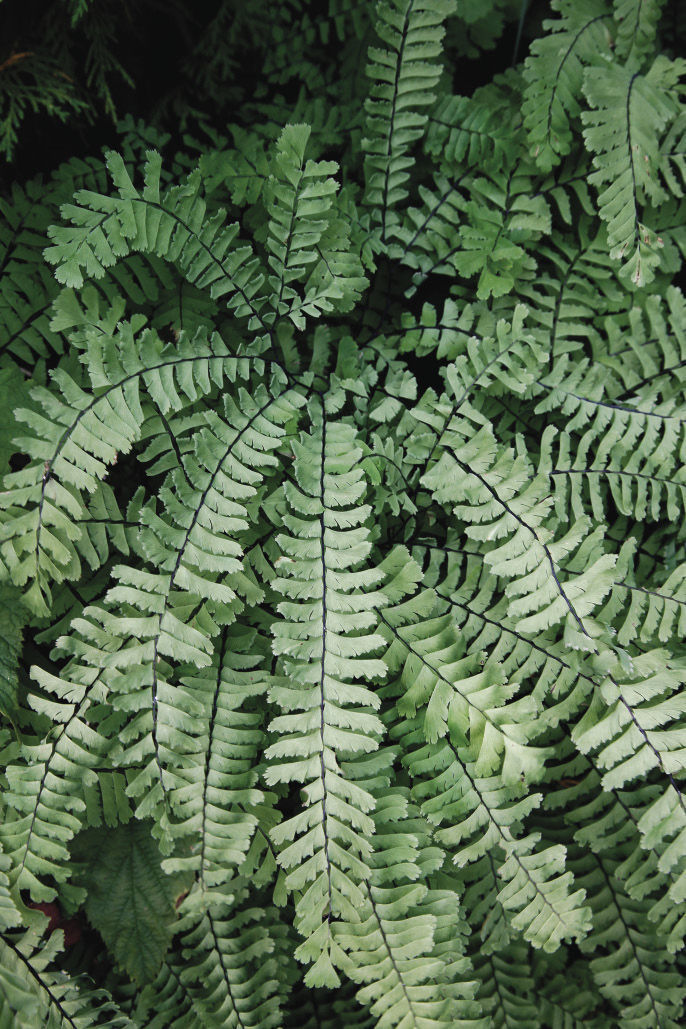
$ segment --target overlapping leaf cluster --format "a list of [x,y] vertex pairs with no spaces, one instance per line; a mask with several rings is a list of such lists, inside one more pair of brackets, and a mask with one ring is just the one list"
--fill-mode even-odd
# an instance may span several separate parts
[[[686,243],[683,74],[659,0],[552,0],[553,16],[525,62],[467,97],[453,92],[462,53],[485,42],[507,5],[429,0],[390,0],[373,7],[332,0],[322,22],[294,3],[289,37],[278,20],[267,72],[279,83],[279,61],[301,48],[303,88],[294,106],[275,93],[242,112],[263,126],[190,139],[174,160],[159,156],[168,141],[129,121],[107,162],[68,162],[46,186],[31,184],[4,200],[1,397],[17,421],[2,437],[0,714],[3,775],[0,882],[0,1023],[11,1026],[266,1027],[270,1026],[677,1028],[682,1021],[686,883],[686,551],[686,303],[677,278]],[[317,61],[316,35],[341,44],[337,62]],[[85,936],[60,956],[69,916]],[[351,69],[367,53],[366,79]]]

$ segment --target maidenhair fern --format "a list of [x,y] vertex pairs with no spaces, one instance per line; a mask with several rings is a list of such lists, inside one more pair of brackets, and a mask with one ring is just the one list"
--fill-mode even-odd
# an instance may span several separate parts
[[[686,532],[686,303],[677,278],[686,245],[684,72],[676,6],[653,0],[555,0],[524,62],[461,95],[461,64],[509,25],[521,35],[527,4],[444,0],[331,1],[324,15],[293,1],[265,23],[262,3],[238,22],[255,53],[263,53],[266,82],[236,105],[227,128],[186,109],[183,140],[126,119],[105,159],[75,159],[3,197],[0,397],[9,417],[0,432],[0,618],[0,746],[3,758],[0,842],[0,1024],[9,1027],[137,1026],[158,1029],[303,1027],[676,1029],[683,1021],[682,947],[686,936]],[[230,31],[211,67],[230,73],[240,43]],[[76,22],[89,5],[70,4]]]

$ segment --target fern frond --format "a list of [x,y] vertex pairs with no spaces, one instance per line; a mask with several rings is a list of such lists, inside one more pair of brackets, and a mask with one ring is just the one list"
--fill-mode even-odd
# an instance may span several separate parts
[[529,967],[527,949],[522,943],[515,943],[503,952],[484,955],[475,960],[475,972],[480,981],[478,997],[493,1029],[510,1029],[541,1026],[540,1014],[534,996],[534,986]]
[[[275,466],[274,452],[284,435],[284,425],[297,411],[283,386],[272,394],[263,386],[251,397],[240,392],[225,397],[225,420],[214,414],[195,439],[195,453],[187,459],[186,481],[174,470],[160,496],[166,508],[164,516],[157,514],[155,502],[143,510],[140,551],[157,571],[122,565],[113,569],[116,582],[101,605],[90,608],[68,650],[93,668],[113,692],[113,706],[128,714],[128,728],[120,733],[118,763],[140,769],[128,788],[129,795],[138,799],[137,817],[157,817],[163,834],[169,830],[169,789],[188,785],[176,770],[187,763],[186,754],[196,754],[201,727],[189,725],[187,734],[178,728],[177,707],[189,687],[176,683],[174,668],[181,663],[203,668],[211,663],[215,640],[223,626],[233,622],[247,595],[251,603],[263,596],[260,589],[244,571],[239,537],[248,529],[249,510],[266,473]],[[170,519],[182,518],[182,530]],[[192,713],[201,713],[195,700]],[[102,647],[109,636],[110,647]]]
[[600,1029],[606,1022],[602,1012],[602,999],[583,961],[568,963],[555,974],[555,968],[548,968],[544,962],[539,962],[534,980],[534,989],[543,1025],[550,1029]]
[[[491,660],[500,664],[506,682],[526,681],[534,704],[550,705],[546,711],[546,721],[551,725],[574,716],[586,701],[595,684],[594,670],[583,651],[570,650],[556,635],[554,630],[539,634],[534,641],[513,626],[507,612],[507,597],[494,602],[498,589],[498,580],[487,572],[477,558],[470,555],[458,569],[456,556],[464,556],[448,542],[445,546],[437,548],[437,556],[449,558],[447,578],[436,590],[438,597],[448,605],[455,627],[471,652],[487,652]],[[554,705],[549,702],[553,689],[555,698]]]
[[590,855],[585,863],[587,871],[582,880],[587,889],[595,923],[594,934],[581,944],[582,950],[592,954],[601,947],[605,952],[591,958],[590,967],[599,992],[610,1002],[623,1029],[638,1029],[645,1025],[659,1025],[669,1029],[678,1029],[685,991],[678,973],[671,970],[663,955],[659,935],[646,916],[646,903],[627,897],[616,874],[617,864],[606,856]]
[[119,1010],[105,990],[93,987],[84,977],[72,977],[52,965],[62,945],[62,930],[56,930],[44,945],[40,946],[33,929],[21,935],[6,933],[0,936],[0,996],[13,1021],[3,1023],[12,1029],[28,1026],[54,1026],[58,1029],[78,1029],[82,1026],[97,1024],[110,1029],[134,1029],[135,1023]]
[[67,361],[53,375],[54,391],[38,386],[31,391],[35,406],[16,412],[32,432],[18,441],[32,460],[23,470],[6,475],[6,490],[0,500],[7,513],[4,518],[2,556],[16,584],[32,582],[25,596],[32,609],[44,613],[51,583],[79,577],[81,568],[77,544],[83,534],[77,521],[89,518],[83,494],[96,494],[109,467],[139,439],[147,395],[164,413],[179,408],[228,378],[245,377],[248,362],[233,357],[218,336],[206,340],[180,337],[178,343],[163,345],[157,334],[146,330],[139,339],[140,320],[121,324],[114,339],[94,334],[86,353],[89,383],[83,371]]
[[[649,651],[635,658],[632,676],[625,674],[619,682],[611,677],[594,696],[590,706],[573,731],[574,742],[585,753],[594,754],[594,761],[602,772],[602,789],[625,788],[654,770],[662,782],[658,795],[648,799],[636,823],[645,849],[657,849],[659,870],[677,880],[676,896],[680,896],[686,879],[686,805],[679,777],[683,768],[685,739],[682,726],[684,701],[683,691],[678,692],[683,680],[683,669],[669,667],[662,651]],[[675,939],[686,930],[686,926],[678,925],[675,931]],[[670,915],[657,905],[656,916]]]
[[279,969],[271,955],[274,950],[274,943],[264,922],[264,910],[249,903],[245,881],[237,880],[232,885],[232,892],[220,891],[209,901],[203,892],[194,887],[180,905],[178,930],[181,935],[184,961],[179,977],[188,990],[202,1024],[227,1026],[231,1029],[269,1029],[280,1025],[282,1020],[277,993]]
[[22,605],[19,592],[13,587],[4,584],[0,586],[0,615],[2,619],[3,631],[0,643],[0,718],[12,721],[16,712],[18,689],[18,670],[23,633],[28,619],[28,612]]
[[455,175],[469,168],[475,170],[487,165],[493,165],[509,156],[515,137],[516,117],[514,109],[512,122],[503,117],[503,105],[508,102],[508,94],[494,85],[478,89],[472,97],[458,96],[447,96],[440,99],[431,111],[424,143],[425,150],[436,159],[444,174],[449,170]]
[[[613,398],[624,404],[628,398],[640,397],[645,386],[659,387],[660,395],[677,396],[680,386],[681,369],[686,361],[686,301],[681,290],[670,286],[663,297],[650,295],[639,304],[632,305],[626,314],[626,319],[618,317],[606,317],[601,321],[602,334],[593,347],[594,361],[608,369],[613,387]],[[601,347],[601,341],[605,337],[608,341]],[[616,395],[617,388],[622,390]]]
[[[679,956],[686,940],[686,644],[686,302],[679,285],[686,245],[684,84],[686,24],[674,0],[551,0],[549,16],[521,0],[329,0],[317,11],[305,0],[221,0],[204,27],[172,0],[164,40],[190,38],[190,55],[168,52],[174,87],[161,96],[145,79],[136,100],[165,132],[129,118],[112,126],[114,152],[65,162],[52,175],[0,193],[0,475],[0,823],[0,1026],[15,1029],[137,1025],[142,1029],[499,1029],[674,1029],[683,1019]],[[54,8],[74,12],[88,55],[86,72],[108,105],[115,3],[72,0]],[[153,26],[159,0],[143,0],[140,24]]]
[[612,14],[604,0],[554,0],[550,6],[559,15],[558,19],[543,22],[548,34],[536,40],[524,66],[524,75],[527,82],[522,110],[531,153],[539,167],[544,171],[550,171],[572,148],[574,137],[570,124],[580,115],[583,103],[582,87],[585,67],[597,67],[601,59],[610,54]]
[[[529,771],[535,769],[541,756],[534,750],[528,752],[527,747],[534,708],[527,699],[510,702],[512,691],[503,683],[501,671],[495,663],[484,666],[483,654],[464,655],[464,647],[456,636],[450,616],[417,618],[417,624],[399,630],[388,615],[382,614],[382,630],[390,643],[386,659],[393,671],[401,670],[399,683],[405,689],[397,702],[399,713],[410,718],[420,709],[423,734],[431,745],[454,732],[480,774],[487,774],[504,763],[503,773],[508,780],[515,775],[515,768],[524,764]],[[430,594],[423,602],[424,611],[432,606]]]
[[643,206],[648,202],[658,206],[667,197],[657,175],[661,136],[678,112],[675,87],[686,66],[682,61],[671,61],[660,55],[644,75],[629,66],[609,65],[587,70],[583,88],[592,110],[583,112],[584,138],[596,169],[589,180],[599,191],[599,213],[608,226],[608,240],[611,258],[623,261],[622,272],[638,287],[652,280],[659,262],[660,239],[642,221]]
[[[515,168],[511,157],[503,170],[494,168],[468,182],[470,199],[460,198],[461,176],[453,183],[437,177],[438,192],[421,191],[425,206],[417,211],[409,210],[407,224],[393,231],[403,242],[402,250],[394,245],[389,252],[419,270],[412,279],[416,289],[432,274],[454,276],[456,270],[464,279],[478,275],[476,294],[479,299],[501,296],[511,291],[517,278],[531,278],[535,265],[527,251],[550,231],[550,208],[543,194],[532,194],[530,175]],[[461,224],[458,235],[458,211]]]
[[385,245],[389,228],[394,222],[393,208],[407,196],[407,184],[413,159],[409,152],[412,144],[422,137],[427,121],[427,114],[421,111],[436,100],[432,91],[437,85],[441,70],[439,60],[444,32],[442,21],[454,10],[450,0],[391,0],[377,7],[379,20],[375,29],[388,49],[370,48],[368,73],[373,83],[365,108],[367,114],[366,135],[362,145],[368,155],[365,162],[366,189],[365,200],[372,207],[374,219],[380,222],[380,240]]
[[637,62],[651,56],[655,49],[657,29],[664,5],[664,0],[613,0],[614,17],[617,24],[616,37],[616,50],[620,59]]
[[564,848],[539,846],[539,835],[521,831],[521,821],[540,801],[538,795],[524,792],[520,779],[518,786],[503,786],[499,778],[481,776],[465,748],[450,737],[439,744],[425,744],[415,726],[410,723],[405,730],[404,744],[409,751],[405,760],[415,783],[413,793],[427,818],[438,825],[435,836],[460,866],[488,857],[493,859],[498,903],[502,905],[513,927],[535,946],[554,951],[565,937],[582,937],[590,926],[588,909],[583,906],[583,891],[571,892],[573,885],[571,873],[564,870]]
[[623,647],[636,640],[649,644],[663,644],[673,637],[682,638],[686,633],[686,565],[680,564],[662,581],[639,579],[636,574],[634,555],[636,541],[631,537],[621,548],[617,567],[618,577],[607,603],[606,618],[613,619],[617,629],[617,641]]
[[616,870],[624,891],[632,898],[650,903],[647,909],[648,919],[664,937],[669,951],[680,950],[686,931],[686,919],[682,916],[680,899],[686,882],[683,866],[668,839],[658,833],[642,832],[643,816],[653,821],[650,811],[664,811],[672,799],[657,782],[649,782],[629,789],[603,788],[602,771],[597,765],[595,756],[580,754],[573,746],[568,732],[556,749],[556,762],[548,767],[546,775],[549,785],[545,798],[545,808],[560,811],[567,826],[573,828],[575,842],[595,853],[623,859]]
[[[671,776],[679,770],[684,741],[682,730],[665,728],[673,722],[678,722],[684,699],[679,692],[684,673],[682,669],[665,664],[665,651],[646,651],[635,657],[621,684],[611,679],[595,694],[591,706],[574,730],[575,741],[585,753],[598,750],[598,762],[606,771],[603,780],[604,787],[621,786],[652,768],[657,768],[666,776],[679,804],[683,804],[680,791]],[[629,739],[633,745],[628,752]],[[590,724],[595,715],[595,724]]]
[[546,524],[552,500],[544,478],[530,475],[525,456],[496,450],[491,429],[486,426],[474,435],[454,417],[449,432],[449,443],[442,446],[442,455],[423,480],[441,501],[452,503],[455,514],[469,525],[467,532],[470,539],[489,546],[483,558],[491,572],[508,580],[506,594],[509,599],[508,614],[514,627],[525,634],[543,631],[561,623],[568,641],[587,650],[589,633],[583,621],[598,605],[609,589],[614,558],[599,551],[583,572],[566,582],[559,567],[562,558],[579,547],[588,531],[588,523],[580,519],[562,536],[556,539]]
[[341,966],[354,981],[365,984],[357,995],[359,1002],[370,1006],[379,1026],[396,1026],[413,1022],[431,1027],[446,1024],[447,999],[436,995],[436,988],[431,983],[440,973],[442,967],[431,958],[436,919],[423,909],[428,887],[411,880],[419,874],[414,864],[413,837],[397,833],[397,824],[402,811],[397,798],[388,795],[379,804],[374,816],[376,829],[374,857],[370,859],[370,879],[365,885],[358,922],[337,927],[336,940],[345,953]]
[[45,737],[22,742],[18,758],[6,767],[7,787],[3,801],[7,807],[0,834],[3,847],[12,860],[11,879],[16,889],[26,889],[36,901],[51,901],[56,895],[56,889],[44,881],[50,876],[63,889],[71,873],[68,847],[75,834],[83,827],[86,819],[85,790],[97,773],[87,774],[105,760],[110,745],[108,739],[89,724],[87,713],[90,707],[103,699],[104,693],[100,675],[82,667],[72,679],[62,679],[40,668],[33,671],[45,695],[31,697],[31,704],[38,714],[47,716],[49,729]]
[[455,240],[467,201],[459,188],[465,176],[465,172],[450,179],[437,173],[432,191],[423,186],[419,190],[423,204],[422,208],[412,208],[405,213],[403,221],[389,226],[388,236],[395,241],[389,245],[389,254],[408,266],[420,272],[442,270],[447,274],[451,259],[455,254]]
[[232,133],[235,148],[217,148],[201,153],[199,165],[204,180],[206,193],[210,195],[219,190],[228,192],[232,203],[239,207],[256,203],[260,198],[269,178],[270,170],[270,162],[265,140],[255,139],[254,134],[233,126]]
[[606,235],[602,231],[593,236],[589,219],[585,218],[579,224],[578,236],[573,239],[563,238],[539,246],[540,268],[535,280],[521,284],[519,292],[528,309],[527,328],[543,352],[547,353],[549,369],[564,354],[577,352],[588,342],[598,353],[598,361],[606,362],[605,347],[599,345],[600,319],[605,318],[610,325],[614,325],[613,312],[621,306],[624,298],[612,269],[608,267]]
[[345,764],[346,770],[375,796],[373,853],[370,857],[370,874],[359,922],[335,926],[336,936],[345,953],[343,969],[355,982],[363,984],[357,995],[359,1002],[370,1006],[379,1026],[399,1026],[416,1021],[429,1027],[458,1024],[468,1029],[481,1029],[478,1007],[473,1001],[475,984],[469,980],[470,965],[464,956],[466,928],[451,876],[439,874],[440,884],[433,881],[444,860],[443,851],[433,843],[428,825],[409,801],[408,789],[390,785],[394,748],[385,748],[358,762]]
[[[274,273],[269,279],[273,294],[272,303],[278,316],[288,313],[298,328],[305,328],[304,313],[313,316],[340,306],[344,296],[341,291],[342,267],[335,265],[323,276],[323,267],[332,262],[337,251],[339,266],[343,254],[350,248],[349,234],[342,224],[333,222],[332,211],[337,185],[333,179],[324,177],[335,173],[339,166],[334,162],[304,160],[311,127],[304,125],[288,125],[278,140],[266,193],[269,224],[267,243],[270,266]],[[304,281],[305,294],[302,300],[292,284]],[[360,266],[358,270],[357,295],[365,280]],[[343,310],[352,305],[354,294],[350,301],[344,301]]]
[[[452,299],[447,299],[440,315],[430,303],[423,304],[421,315],[416,316],[409,312],[405,312],[402,318],[402,327],[385,337],[386,342],[397,347],[399,353],[415,353],[422,358],[435,352],[437,356],[453,358],[464,352],[464,336],[469,336],[474,323],[473,311],[468,305],[460,310]],[[416,383],[408,377],[403,368],[403,376],[400,380],[399,400],[393,406],[392,410],[394,415],[401,411],[400,399],[416,399]],[[386,421],[386,413],[375,408],[374,421]],[[385,388],[388,396],[389,383]]]
[[21,914],[11,894],[9,879],[7,873],[11,866],[9,859],[0,848],[0,931],[5,932],[6,930],[14,928],[21,924]]
[[271,680],[264,670],[266,654],[254,631],[233,625],[224,629],[209,666],[192,670],[180,676],[175,689],[179,707],[188,713],[184,724],[176,727],[175,753],[179,756],[178,784],[171,792],[171,804],[178,813],[180,823],[176,830],[177,835],[195,841],[192,850],[165,861],[166,872],[194,873],[202,889],[218,886],[230,879],[235,870],[245,862],[255,832],[264,816],[259,807],[268,805],[266,795],[258,787],[258,759],[265,742],[263,716],[249,700],[264,696]]
[[662,143],[660,157],[660,168],[666,187],[673,196],[679,199],[683,198],[686,187],[686,113],[682,111],[676,118]]
[[[434,940],[438,927],[437,913],[445,914],[446,897],[420,883],[402,883],[403,876],[394,876],[402,884],[391,888],[370,884],[365,904],[360,913],[360,924],[345,927],[338,937],[346,953],[345,968],[355,981],[366,983],[357,995],[360,1002],[370,1006],[378,1026],[398,1026],[415,1022],[431,1029],[435,1026],[459,1024],[467,1029],[478,1029],[484,1024],[477,1014],[478,1008],[471,1001],[469,988],[465,989],[466,996],[457,995],[461,984],[445,973]],[[378,877],[382,883],[391,869],[394,851],[400,858],[397,827],[393,827],[394,845],[383,856],[385,874],[382,879],[376,870],[372,870],[372,884]],[[383,845],[383,812],[376,826],[380,841]],[[453,895],[455,912],[458,906],[457,897]]]
[[134,1014],[136,1024],[149,1029],[206,1029],[207,1023],[194,1004],[193,996],[181,975],[184,965],[182,958],[171,958],[163,965],[154,983],[146,985],[140,994]]
[[296,905],[297,927],[307,938],[295,954],[300,959],[314,962],[305,980],[313,985],[337,985],[338,979],[333,967],[337,946],[331,934],[332,919],[356,920],[356,908],[363,901],[360,884],[367,878],[373,799],[364,789],[345,781],[336,756],[340,753],[365,753],[375,749],[384,727],[373,713],[380,701],[363,682],[385,675],[386,665],[375,655],[383,645],[374,611],[379,602],[383,571],[367,565],[371,547],[366,523],[371,509],[363,503],[366,485],[354,432],[348,424],[333,420],[312,401],[313,432],[294,444],[294,479],[283,486],[289,509],[282,519],[288,532],[277,537],[280,554],[276,561],[277,577],[270,583],[280,601],[277,606],[280,617],[272,626],[274,652],[279,660],[278,675],[284,677],[270,689],[270,698],[285,712],[272,721],[269,729],[280,736],[265,752],[270,764],[264,775],[268,785],[294,781],[304,784],[305,809],[273,830],[271,836],[279,851],[288,890],[306,891]]
[[[555,485],[557,511],[570,509],[577,518],[586,507],[584,486],[588,491],[594,517],[603,519],[606,504],[605,497],[611,497],[620,512],[640,520],[646,517],[658,520],[665,506],[669,517],[677,517],[684,503],[686,482],[680,460],[683,445],[684,427],[678,394],[668,390],[663,393],[659,378],[643,387],[636,398],[617,403],[605,395],[605,388],[611,381],[600,364],[588,370],[578,361],[574,374],[565,375],[566,361],[559,361],[555,372],[542,381],[543,388],[552,390],[537,406],[538,413],[558,407],[566,417],[565,427],[559,438],[556,457],[550,452],[553,430],[544,435],[542,470],[546,468]],[[566,382],[560,389],[555,384],[555,379]]]
[[73,226],[53,226],[49,233],[54,244],[45,250],[46,259],[56,265],[57,280],[71,287],[82,287],[85,278],[101,278],[106,270],[134,251],[154,254],[177,267],[188,283],[208,292],[217,301],[221,300],[235,316],[247,316],[266,329],[260,313],[264,300],[257,296],[264,278],[250,246],[235,246],[238,224],[226,225],[223,210],[208,216],[206,202],[201,194],[202,180],[199,172],[192,173],[184,185],[165,190],[161,189],[161,157],[151,150],[145,167],[143,191],[135,187],[120,154],[109,153],[107,166],[119,197],[113,198],[82,189],[74,196],[77,203],[63,207],[62,215],[71,219]]

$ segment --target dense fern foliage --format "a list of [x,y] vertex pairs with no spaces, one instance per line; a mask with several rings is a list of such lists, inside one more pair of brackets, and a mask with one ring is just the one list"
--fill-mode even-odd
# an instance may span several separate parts
[[[289,3],[220,4],[184,66],[199,92],[160,103],[153,127],[128,116],[106,156],[79,157],[8,191],[1,201],[0,528],[0,1026],[9,1029],[104,1026],[155,1029],[374,1029],[678,1029],[683,1023],[686,916],[686,300],[678,282],[686,245],[686,24],[679,1],[553,0],[543,8],[512,0],[337,0]],[[475,87],[461,84],[490,51],[513,53],[516,63]],[[98,13],[96,1],[64,5],[75,24]],[[236,71],[252,59],[260,83],[247,88]],[[182,134],[163,131],[182,108]],[[193,106],[212,92],[215,108]]]

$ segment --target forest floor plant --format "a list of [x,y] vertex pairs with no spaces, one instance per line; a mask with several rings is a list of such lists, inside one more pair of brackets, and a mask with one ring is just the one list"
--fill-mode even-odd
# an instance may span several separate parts
[[188,110],[181,140],[127,117],[107,158],[75,158],[4,196],[0,226],[2,398],[0,524],[0,784],[0,1027],[71,1027],[367,1029],[679,1029],[685,988],[680,954],[686,932],[686,518],[686,304],[678,282],[686,245],[686,115],[681,4],[650,0],[554,0],[525,60],[461,96],[460,67],[522,24],[520,0],[330,0],[326,11],[293,2],[221,5],[215,45],[260,53],[262,95],[231,98],[224,127]]

